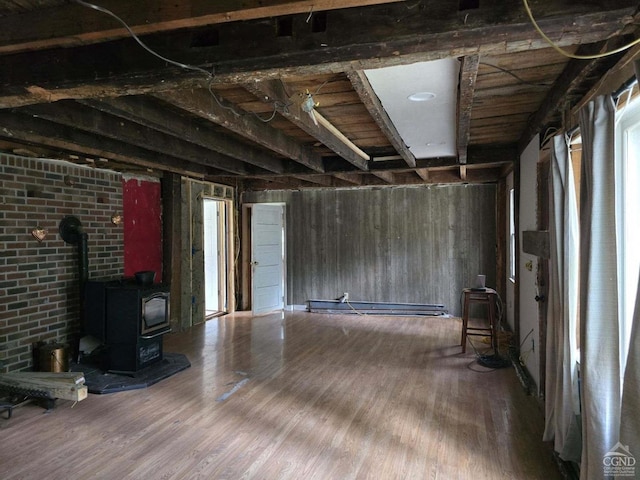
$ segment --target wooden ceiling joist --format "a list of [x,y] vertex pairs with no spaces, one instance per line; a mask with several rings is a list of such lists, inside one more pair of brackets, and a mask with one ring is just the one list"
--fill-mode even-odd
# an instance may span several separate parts
[[[569,61],[563,71],[558,77],[556,81],[546,94],[543,102],[533,118],[529,119],[518,143],[520,150],[524,150],[535,134],[545,128],[553,119],[560,120],[558,113],[563,112],[566,107],[570,106],[576,102],[575,93],[580,91],[581,84],[589,77],[599,73],[603,73],[610,69],[625,53],[621,54],[588,60],[573,59]],[[580,55],[595,55],[621,46],[625,39],[619,37],[609,41],[605,41],[580,47],[576,53]]]
[[336,178],[344,181],[351,185],[358,186],[363,184],[363,179],[362,175],[355,173],[335,173],[332,175]]
[[[375,162],[373,169],[369,171],[369,175],[359,171],[349,171],[327,168],[325,175],[312,172],[304,174],[300,172],[283,174],[266,173],[247,175],[251,178],[267,180],[286,177],[290,177],[327,187],[335,187],[358,184],[363,185],[372,184],[365,179],[375,177],[388,184],[411,183],[437,183],[437,179],[443,177],[438,172],[457,172],[460,167],[456,157],[429,159],[418,159],[419,168],[413,169],[407,166],[403,160],[395,160],[379,162]],[[474,176],[479,178],[479,167],[487,168],[494,173],[504,167],[511,168],[516,156],[516,145],[496,147],[470,147],[468,165],[474,168]],[[466,171],[470,171],[465,164]],[[415,177],[411,182],[410,177]],[[451,179],[451,173],[447,178]],[[225,175],[224,178],[232,178]]]
[[467,163],[467,151],[470,135],[471,113],[474,97],[476,81],[479,64],[479,54],[462,57],[460,69],[457,108],[457,147],[458,161],[462,165]]
[[211,126],[207,127],[206,122],[197,122],[184,116],[176,115],[169,109],[146,97],[140,96],[128,96],[124,97],[101,100],[85,100],[79,102],[90,107],[178,138],[186,140],[196,145],[275,173],[282,173],[286,170],[282,159],[276,158],[265,151],[244,144],[231,138],[224,133],[213,131]]
[[200,27],[232,22],[299,14],[308,14],[340,8],[367,6],[402,1],[398,0],[315,0],[251,0],[240,2],[229,0],[191,0],[178,2],[165,0],[138,0],[134,2],[124,2],[115,0],[90,0],[83,2],[72,0],[55,8],[22,13],[30,29],[23,29],[14,17],[0,18],[0,54],[13,53],[58,47],[67,47],[115,40],[130,36],[129,32],[114,18],[103,12],[92,9],[87,14],[87,10],[93,3],[112,12],[125,21],[137,35],[145,35],[173,30]]
[[467,181],[467,165],[465,164],[460,164],[459,167],[459,171],[460,179],[463,181]]
[[310,183],[320,187],[332,187],[336,186],[334,177],[327,175],[289,175],[291,178],[299,180],[306,183]]
[[[277,111],[292,123],[319,141],[345,160],[364,171],[368,170],[367,159],[363,158],[360,149],[357,147],[315,109],[312,96],[308,96],[306,92],[289,92],[285,84],[280,80],[271,80],[244,84],[244,87],[266,102],[288,106]],[[303,104],[309,102],[308,112],[304,110]]]
[[600,79],[580,101],[576,103],[571,112],[571,125],[578,125],[579,110],[587,103],[591,101],[597,96],[613,91],[621,85],[636,75],[637,70],[633,65],[640,61],[640,45],[635,45],[634,47],[626,51],[620,60],[604,75]]
[[395,182],[395,177],[393,172],[383,171],[373,171],[372,174],[373,175],[380,179],[389,184],[394,184]]
[[322,158],[309,147],[302,143],[295,140],[251,115],[242,115],[234,111],[232,106],[226,106],[221,98],[216,100],[205,89],[195,91],[174,91],[157,94],[156,97],[200,117],[207,119],[232,131],[237,134],[299,163],[317,172],[324,172]]
[[[161,43],[163,55],[186,64],[201,67],[215,74],[214,82],[245,83],[288,76],[332,73],[412,63],[453,56],[476,55],[495,55],[535,50],[549,47],[524,17],[519,4],[503,6],[504,14],[497,17],[490,7],[471,12],[466,25],[461,25],[457,8],[445,11],[446,18],[436,19],[426,14],[406,16],[406,5],[400,3],[385,7],[384,13],[404,20],[390,28],[370,28],[373,22],[389,22],[380,14],[364,17],[358,9],[337,10],[330,32],[323,33],[321,42],[309,32],[292,35],[287,42],[278,42],[276,37],[265,37],[264,41],[256,43],[257,34],[273,35],[271,26],[266,27],[258,21],[226,24],[229,28],[220,44],[204,49],[191,48],[192,37],[187,31]],[[185,72],[154,57],[129,38],[85,47],[52,49],[4,56],[0,78],[3,87],[0,97],[0,107],[11,107],[62,99],[112,96],[206,86],[208,79],[202,72]],[[594,12],[586,6],[576,6],[568,13],[553,15],[561,7],[548,0],[544,0],[539,7],[546,16],[538,20],[544,31],[562,46],[600,41],[609,38],[625,28],[632,19],[637,5],[629,0],[620,0],[612,10]],[[428,1],[436,10],[442,2]]]
[[416,167],[416,162],[415,157],[406,145],[381,103],[378,97],[371,86],[363,71],[350,71],[347,75],[358,95],[372,117],[398,153],[410,167]]
[[41,119],[0,111],[0,123],[4,126],[0,131],[0,138],[23,141],[26,145],[33,144],[42,145],[61,152],[69,152],[69,159],[71,152],[78,153],[91,158],[103,158],[127,165],[135,166],[156,171],[165,171],[197,177],[202,177],[208,174],[221,174],[222,172],[214,169],[207,165],[191,162],[168,155],[159,155],[154,152],[93,134],[57,124]]
[[[474,170],[467,168],[467,175],[466,180],[461,179],[459,175],[458,166],[453,169],[438,170],[431,172],[429,182],[431,184],[480,183],[489,183],[498,181],[501,177],[502,171],[500,168]],[[393,183],[383,181],[374,175],[360,174],[363,178],[363,182],[357,185],[352,183],[340,185],[334,182],[333,187],[379,187],[382,185],[420,185],[426,182],[419,177],[414,175],[412,171],[407,171],[403,173],[394,174],[394,179]],[[267,177],[261,176],[250,176],[252,189],[269,189]],[[216,179],[223,182],[232,180],[232,178],[223,176]],[[335,180],[340,180],[335,177],[331,177]],[[312,185],[306,185],[309,187],[315,187]]]
[[[536,133],[561,124],[603,76],[620,77],[619,60],[638,50],[597,60],[569,60],[548,46],[534,28],[518,1],[498,0],[461,12],[459,2],[358,0],[249,0],[245,2],[192,0],[186,2],[101,0],[99,4],[113,11],[132,26],[152,52],[141,47],[113,17],[80,5],[76,0],[28,0],[0,7],[0,85],[1,151],[90,163],[123,171],[169,172],[254,189],[341,188],[430,183],[495,182],[513,168],[523,144]],[[362,71],[438,59],[446,57],[461,58],[455,155],[444,158],[416,159],[405,145]],[[542,29],[560,46],[576,53],[596,53],[614,48],[638,36],[638,1],[584,2],[537,0],[532,9]],[[314,106],[301,107],[309,88]]]
[[417,168],[416,167],[415,172],[420,178],[422,180],[425,182],[429,182],[430,181],[430,177],[429,170],[426,168]]
[[194,163],[198,163],[237,175],[245,175],[251,172],[245,164],[220,153],[213,151],[124,119],[115,117],[79,104],[72,101],[67,101],[61,105],[57,103],[29,106],[22,109],[26,114],[61,125],[78,128],[96,135],[139,147],[160,154],[171,152],[172,156]]

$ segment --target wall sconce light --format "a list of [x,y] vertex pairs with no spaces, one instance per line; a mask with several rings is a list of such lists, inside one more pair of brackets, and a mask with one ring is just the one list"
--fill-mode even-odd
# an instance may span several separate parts
[[31,235],[40,243],[44,240],[47,235],[47,230],[40,227],[41,226],[36,226],[36,228],[32,230]]
[[74,186],[76,183],[76,178],[72,176],[68,175],[67,174],[64,178],[64,181],[65,185],[70,186]]
[[115,225],[119,225],[122,224],[123,220],[123,216],[121,214],[115,213],[111,216],[111,223]]

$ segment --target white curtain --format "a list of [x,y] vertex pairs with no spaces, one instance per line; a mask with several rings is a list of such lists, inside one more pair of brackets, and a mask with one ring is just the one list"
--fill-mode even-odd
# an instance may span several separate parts
[[[630,340],[624,376],[622,399],[620,431],[620,441],[623,445],[628,446],[635,459],[640,461],[640,280],[639,278]],[[636,79],[640,80],[640,60],[635,60]],[[636,474],[640,474],[640,466],[636,466]]]
[[616,235],[614,141],[615,105],[609,95],[597,97],[580,111],[580,125],[583,149],[582,155],[580,218],[580,329],[581,337],[580,354],[581,364],[583,445],[581,467],[581,479],[601,479],[603,475],[603,457],[619,440],[620,410],[620,372]]
[[554,138],[551,154],[550,197],[550,277],[548,297],[545,402],[545,430],[543,440],[548,441],[554,440],[554,448],[561,458],[568,461],[580,462],[581,448],[581,435],[579,417],[580,410],[577,380],[576,322],[577,318],[578,286],[579,233],[574,174],[567,141],[564,135],[559,135]]

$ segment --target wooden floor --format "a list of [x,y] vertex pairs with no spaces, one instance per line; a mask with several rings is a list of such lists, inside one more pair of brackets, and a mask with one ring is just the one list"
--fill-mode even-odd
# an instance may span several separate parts
[[395,317],[313,314],[291,311],[253,318],[245,313],[216,318],[185,333],[165,336],[165,351],[186,353],[193,366],[147,389],[91,396],[78,404],[60,400],[49,414],[35,404],[17,408],[10,420],[0,419],[0,478],[11,479],[325,479],[546,479],[561,478],[548,445],[541,442],[543,419],[535,399],[525,395],[512,368],[489,370],[475,363],[472,349],[462,356],[459,345],[460,319],[436,317]]

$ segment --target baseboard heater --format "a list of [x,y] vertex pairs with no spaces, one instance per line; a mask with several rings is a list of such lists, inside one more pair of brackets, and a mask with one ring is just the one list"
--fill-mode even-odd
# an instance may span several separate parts
[[360,301],[321,300],[307,300],[307,311],[314,313],[366,314],[391,315],[405,316],[410,315],[424,315],[429,316],[446,315],[445,305],[439,304],[400,303],[382,302]]

